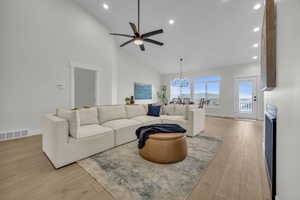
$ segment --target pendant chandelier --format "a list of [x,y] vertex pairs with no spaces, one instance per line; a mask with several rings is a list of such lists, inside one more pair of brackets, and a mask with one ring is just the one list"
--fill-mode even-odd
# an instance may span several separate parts
[[177,87],[181,88],[188,87],[189,85],[189,81],[185,79],[184,80],[183,73],[183,69],[182,71],[183,65],[183,58],[180,58],[180,64],[179,62],[180,66],[179,75],[179,79],[174,80],[175,83],[173,84]]

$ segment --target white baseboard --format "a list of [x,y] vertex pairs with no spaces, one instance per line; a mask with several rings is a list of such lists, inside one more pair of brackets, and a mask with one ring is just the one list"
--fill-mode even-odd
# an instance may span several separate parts
[[28,136],[41,135],[42,134],[42,130],[40,129],[37,129],[33,130],[29,130],[29,132]]
[[211,113],[206,113],[206,116],[219,117],[223,117],[234,118],[234,115],[223,115]]
[[[206,113],[206,116],[218,117],[231,118],[238,118],[234,115],[226,115],[218,114],[210,113]],[[259,117],[256,119],[253,120],[258,120],[263,121],[264,119],[260,117]]]

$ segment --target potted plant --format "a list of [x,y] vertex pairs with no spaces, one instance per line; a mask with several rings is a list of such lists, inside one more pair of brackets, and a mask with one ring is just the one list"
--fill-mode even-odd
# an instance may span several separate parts
[[125,98],[125,102],[127,105],[131,105],[130,104],[131,99],[128,97]]
[[167,87],[166,85],[162,85],[159,92],[157,92],[157,95],[161,102],[165,105],[168,103],[167,92]]

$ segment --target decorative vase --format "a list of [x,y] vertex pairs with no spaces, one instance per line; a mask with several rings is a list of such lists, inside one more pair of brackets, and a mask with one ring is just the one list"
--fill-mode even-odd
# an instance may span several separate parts
[[133,95],[132,97],[131,95],[130,104],[134,104],[135,103]]

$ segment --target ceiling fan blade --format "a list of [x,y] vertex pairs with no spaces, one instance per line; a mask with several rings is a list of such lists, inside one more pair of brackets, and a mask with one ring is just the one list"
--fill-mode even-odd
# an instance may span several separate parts
[[143,33],[141,37],[144,38],[145,38],[155,35],[163,33],[163,29],[159,29],[159,30],[152,31],[144,34]]
[[121,36],[130,38],[134,38],[134,36],[125,34],[114,33],[110,33],[110,35]]
[[142,45],[139,45],[139,46],[141,50],[141,51],[145,51],[145,47],[142,43]]
[[146,38],[143,40],[146,42],[152,43],[157,45],[161,46],[165,45],[163,43],[158,41]]
[[138,31],[135,24],[130,22],[129,23],[135,35],[138,34]]
[[134,41],[134,39],[132,39],[120,45],[120,47],[122,47]]

